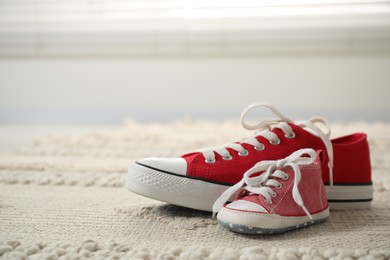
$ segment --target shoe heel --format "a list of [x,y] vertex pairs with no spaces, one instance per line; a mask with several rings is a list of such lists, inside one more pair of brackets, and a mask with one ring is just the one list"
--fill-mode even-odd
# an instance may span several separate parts
[[370,209],[373,198],[373,187],[372,183],[367,185],[335,185],[331,186],[329,185],[325,185],[325,189],[330,209],[333,210],[361,209]]

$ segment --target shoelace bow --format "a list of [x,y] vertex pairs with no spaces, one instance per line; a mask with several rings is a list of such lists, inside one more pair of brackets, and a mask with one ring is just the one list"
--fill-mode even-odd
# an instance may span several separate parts
[[[276,134],[272,130],[277,128],[282,130],[287,138],[294,138],[295,134],[288,123],[292,123],[293,121],[286,117],[272,105],[260,102],[255,102],[242,111],[240,120],[243,127],[248,130],[257,130],[254,137],[247,138],[238,143],[231,143],[220,146],[222,147],[208,148],[199,151],[203,154],[203,155],[207,163],[215,163],[215,153],[220,155],[223,159],[228,160],[232,158],[228,148],[237,151],[240,156],[244,156],[248,155],[248,151],[240,144],[250,144],[257,150],[264,150],[264,145],[256,139],[257,136],[261,136],[267,139],[271,143],[278,144],[280,140]],[[326,148],[329,162],[328,161],[329,173],[329,179],[330,185],[333,185],[333,148],[330,139],[330,126],[327,120],[321,117],[314,117],[307,121],[297,121],[293,124],[309,129],[322,140]],[[255,109],[264,107],[267,108],[273,112],[279,118],[271,118],[265,119],[259,123],[251,125],[245,121],[248,113]],[[321,124],[325,127],[325,131],[323,131],[315,124]]]
[[[276,194],[270,186],[277,187],[280,183],[271,177],[284,178],[287,174],[277,169],[286,166],[290,166],[294,172],[294,179],[292,191],[293,198],[296,204],[300,206],[311,220],[313,219],[311,215],[304,204],[298,188],[298,185],[301,179],[301,172],[299,166],[302,165],[308,165],[314,162],[316,158],[316,152],[312,149],[302,149],[295,152],[286,158],[279,160],[267,160],[259,162],[245,173],[241,181],[227,189],[215,202],[213,206],[213,218],[229,199],[243,187],[244,189],[253,194],[263,195],[267,203],[271,204],[272,200],[271,197]],[[253,174],[264,171],[261,175],[252,177]],[[309,155],[309,157],[304,157],[304,155]]]

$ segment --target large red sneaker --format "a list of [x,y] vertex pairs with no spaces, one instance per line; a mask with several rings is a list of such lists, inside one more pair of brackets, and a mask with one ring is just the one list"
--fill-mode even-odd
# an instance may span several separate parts
[[[248,234],[266,234],[279,233],[307,226],[313,224],[325,221],[330,215],[321,174],[321,162],[320,158],[321,150],[317,153],[312,149],[300,149],[284,159],[274,161],[266,160],[259,163],[247,171],[241,181],[224,192],[219,199],[215,202],[213,210],[214,214],[218,213],[217,217],[220,224],[229,229],[236,232]],[[224,205],[229,198],[235,193],[239,193],[235,200],[230,204]]]
[[[327,198],[331,209],[358,209],[370,207],[373,193],[369,148],[366,133],[357,133],[330,140],[330,128],[328,122],[322,118],[313,118],[307,121],[294,122],[283,115],[273,106],[263,103],[254,103],[246,108],[241,115],[241,122],[244,128],[257,131],[254,136],[241,141],[214,148],[204,149],[200,151],[186,154],[178,158],[147,158],[139,161],[130,167],[126,180],[126,187],[133,192],[155,199],[181,206],[202,210],[211,211],[214,202],[226,189],[240,181],[246,171],[260,161],[281,159],[302,148],[310,148],[324,151],[324,163],[322,167],[322,176],[325,186]],[[269,109],[279,117],[272,119],[266,119],[255,125],[248,124],[245,120],[248,113],[254,109],[262,107]],[[323,125],[324,132],[318,125]]]

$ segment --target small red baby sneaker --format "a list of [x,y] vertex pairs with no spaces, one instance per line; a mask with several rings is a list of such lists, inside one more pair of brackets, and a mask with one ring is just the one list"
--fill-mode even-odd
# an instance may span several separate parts
[[[353,209],[366,208],[371,205],[373,190],[372,185],[369,149],[366,134],[362,133],[357,133],[330,140],[330,126],[326,120],[318,117],[305,121],[293,121],[282,114],[273,106],[263,103],[254,103],[246,108],[241,115],[241,122],[244,128],[256,131],[255,135],[240,141],[214,148],[208,148],[197,152],[189,153],[177,158],[148,158],[140,160],[130,167],[126,180],[126,187],[133,192],[155,199],[181,206],[202,210],[211,211],[215,200],[227,189],[241,180],[244,173],[257,163],[266,160],[277,160],[283,158],[300,149],[307,148],[324,151],[324,162],[322,166],[322,178],[325,185],[326,193],[331,209]],[[268,108],[278,117],[264,120],[257,124],[251,125],[245,120],[249,112],[261,108]]]
[[[316,153],[313,149],[300,149],[284,159],[273,161],[262,161],[258,163],[244,174],[243,178],[240,182],[226,190],[214,204],[214,214],[218,212],[217,218],[219,223],[223,226],[233,231],[248,234],[266,234],[279,233],[290,230],[325,221],[330,215],[328,204],[322,179],[320,156],[318,156],[321,152]],[[223,206],[230,197],[239,191],[238,195],[232,203]]]

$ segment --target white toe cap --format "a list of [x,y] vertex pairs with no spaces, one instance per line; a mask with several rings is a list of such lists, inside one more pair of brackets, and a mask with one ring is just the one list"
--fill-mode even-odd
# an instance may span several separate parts
[[257,204],[249,201],[243,200],[236,200],[226,206],[228,209],[232,209],[257,212],[267,213],[266,209],[260,205]]
[[138,162],[138,163],[154,168],[158,170],[166,171],[167,172],[185,176],[187,172],[187,163],[185,159],[181,158],[146,158],[139,161]]

